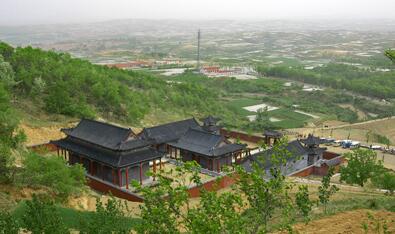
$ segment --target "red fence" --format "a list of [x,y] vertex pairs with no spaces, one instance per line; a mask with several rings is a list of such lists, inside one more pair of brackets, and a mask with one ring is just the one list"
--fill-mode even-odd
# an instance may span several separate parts
[[[324,162],[321,166],[315,166],[313,165],[305,168],[290,175],[290,176],[299,177],[306,177],[310,175],[314,175],[323,176],[327,175],[329,167],[329,165],[328,164]],[[332,160],[337,160],[337,162],[335,165],[331,165],[335,168],[335,172],[338,172],[340,169],[341,164],[342,164],[347,160],[342,156],[337,155],[339,156],[335,158],[332,158]],[[333,154],[335,154],[331,152],[327,152]]]
[[329,160],[337,157],[341,155],[333,152],[326,151],[324,152],[323,153],[323,159]]
[[230,175],[221,177],[221,178],[209,181],[200,186],[193,187],[188,190],[188,192],[192,198],[195,197],[199,197],[200,195],[200,191],[202,187],[207,191],[216,191],[230,186],[236,183],[236,178],[234,174]]
[[88,180],[88,185],[92,188],[98,191],[105,193],[110,193],[115,196],[119,198],[120,198],[135,202],[143,202],[144,199],[142,197],[127,190],[120,188],[109,183],[91,176],[90,175],[86,175]]
[[265,138],[260,136],[252,135],[250,135],[246,133],[234,131],[223,129],[221,129],[220,132],[221,134],[226,136],[229,137],[239,139],[243,141],[245,141],[255,143],[263,142]]

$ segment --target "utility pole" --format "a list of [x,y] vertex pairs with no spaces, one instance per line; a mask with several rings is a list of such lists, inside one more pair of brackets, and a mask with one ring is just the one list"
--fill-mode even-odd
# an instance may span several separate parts
[[198,33],[198,39],[197,54],[197,68],[196,68],[198,73],[200,73],[200,45],[201,33],[199,28]]

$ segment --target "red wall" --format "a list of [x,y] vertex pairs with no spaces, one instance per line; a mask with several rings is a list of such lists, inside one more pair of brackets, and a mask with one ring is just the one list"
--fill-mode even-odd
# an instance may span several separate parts
[[263,137],[253,135],[249,135],[245,133],[233,131],[228,130],[224,129],[220,129],[220,133],[228,137],[239,139],[243,141],[245,141],[255,143],[263,142],[265,138]]
[[[327,175],[329,167],[327,164],[323,164],[319,167],[313,166],[308,167],[305,169],[294,174],[292,174],[292,176],[299,177],[305,177],[310,175],[314,175],[323,176]],[[343,156],[342,158],[341,156],[340,164],[334,166],[335,170],[335,172],[338,172],[340,169],[341,164],[342,164],[346,161]],[[327,152],[330,153],[332,152]]]
[[213,180],[206,183],[201,186],[198,187],[194,187],[188,190],[188,192],[192,198],[195,197],[199,197],[200,195],[200,191],[202,187],[206,190],[209,191],[216,191],[230,186],[236,183],[236,179],[235,175],[230,175],[228,176],[224,176],[222,177],[218,180]]
[[105,193],[110,193],[115,196],[119,198],[122,198],[130,201],[137,202],[143,202],[143,198],[137,195],[127,191],[111,185],[108,183],[101,181],[89,176],[87,176],[88,181],[88,185],[92,188],[98,191]]
[[297,177],[304,177],[308,176],[312,174],[314,174],[314,168],[316,167],[312,166],[310,167],[309,167],[305,169],[294,174],[292,174],[292,176]]
[[341,155],[338,154],[333,152],[325,151],[323,154],[323,159],[329,160],[337,157]]

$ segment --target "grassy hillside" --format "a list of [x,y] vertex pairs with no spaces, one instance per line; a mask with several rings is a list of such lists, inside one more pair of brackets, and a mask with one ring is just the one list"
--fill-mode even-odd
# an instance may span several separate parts
[[107,119],[138,125],[145,116],[153,111],[157,113],[163,112],[176,114],[182,117],[186,113],[200,117],[210,113],[228,119],[236,118],[235,114],[218,101],[218,94],[213,90],[196,83],[170,83],[152,74],[108,68],[104,66],[94,65],[87,61],[73,58],[68,54],[45,51],[31,47],[21,48],[14,48],[4,43],[0,43],[0,53],[4,59],[2,63],[11,65],[12,73],[11,79],[13,83],[11,90],[16,106],[24,112],[30,112],[53,114],[59,114],[72,117],[103,117]]

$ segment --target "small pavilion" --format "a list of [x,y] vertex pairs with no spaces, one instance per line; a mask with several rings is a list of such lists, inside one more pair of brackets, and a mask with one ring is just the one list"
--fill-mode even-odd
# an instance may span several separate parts
[[308,165],[312,165],[313,164],[319,160],[322,159],[322,155],[326,150],[326,148],[321,148],[319,145],[323,142],[319,137],[315,137],[313,134],[309,134],[307,138],[306,139],[302,139],[301,141],[307,149],[308,153]]
[[271,146],[275,144],[277,141],[283,137],[283,134],[280,132],[272,130],[265,130],[263,134],[263,135],[265,138],[265,143],[267,146]]
[[203,126],[201,127],[206,131],[212,133],[219,134],[221,127],[216,124],[222,119],[214,117],[210,115],[207,117],[200,120],[203,122]]

